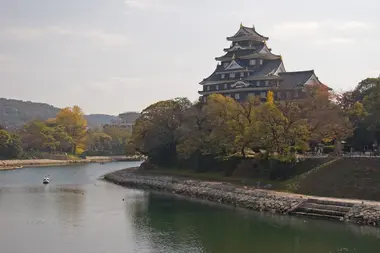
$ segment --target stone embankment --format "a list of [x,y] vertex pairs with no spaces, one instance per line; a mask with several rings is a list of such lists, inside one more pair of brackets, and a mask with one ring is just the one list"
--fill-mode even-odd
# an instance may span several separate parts
[[[129,169],[125,169],[105,175],[104,179],[122,186],[140,189],[167,192],[184,196],[226,204],[258,211],[264,211],[281,214],[292,214],[292,212],[307,202],[313,200],[325,201],[326,200],[343,203],[352,203],[349,210],[340,220],[354,223],[362,225],[369,225],[380,226],[380,203],[376,202],[364,202],[356,200],[351,200],[327,198],[321,198],[302,195],[285,193],[239,186],[228,183],[220,182],[209,182],[197,180],[184,179],[170,176],[159,176],[143,175],[134,172]],[[312,216],[304,215],[310,217]]]
[[234,185],[226,183],[200,181],[196,180],[182,179],[164,176],[145,176],[132,173],[127,170],[121,170],[104,176],[105,179],[112,182],[123,186],[149,190],[163,191],[190,197],[217,202],[260,211],[266,211],[283,214],[287,213],[295,208],[304,201],[302,198],[285,196],[268,191],[254,189],[250,188],[238,187]]

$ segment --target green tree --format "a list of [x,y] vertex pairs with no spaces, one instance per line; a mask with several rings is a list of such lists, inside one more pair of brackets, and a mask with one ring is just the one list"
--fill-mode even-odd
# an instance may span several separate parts
[[125,149],[126,144],[130,141],[132,133],[131,129],[126,127],[120,126],[104,126],[102,130],[105,134],[111,137],[111,145],[109,149],[114,154],[123,154]]
[[142,111],[141,115],[137,120],[133,129],[132,140],[138,152],[149,157],[153,161],[163,164],[171,164],[177,160],[176,146],[177,146],[180,136],[178,135],[178,131],[181,126],[184,119],[185,112],[191,107],[190,101],[185,98],[177,98],[177,99],[161,101],[154,104],[148,107]]
[[0,130],[0,156],[2,157],[6,157],[7,149],[9,144],[11,140],[11,137],[8,132],[4,130]]
[[19,136],[15,134],[10,134],[4,130],[0,130],[0,157],[8,159],[16,158],[20,156],[22,152],[21,142]]
[[7,152],[6,153],[8,158],[19,158],[22,154],[23,152],[21,140],[20,136],[16,134],[11,134],[11,139],[9,143],[8,144]]
[[112,137],[102,132],[90,132],[89,136],[88,140],[89,139],[88,149],[90,152],[94,152],[98,154],[103,154],[106,152],[110,152],[112,148]]

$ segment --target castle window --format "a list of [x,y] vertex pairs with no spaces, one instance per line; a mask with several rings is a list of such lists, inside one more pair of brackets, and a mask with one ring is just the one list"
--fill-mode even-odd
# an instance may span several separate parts
[[256,65],[256,61],[257,60],[253,59],[251,61],[250,59],[250,64],[251,66]]
[[277,98],[279,98],[280,100],[281,96],[281,92],[277,92]]
[[298,91],[295,91],[294,93],[294,97],[297,98],[299,97]]
[[239,93],[235,93],[235,95],[234,95],[236,100],[240,99],[240,94]]
[[224,87],[225,90],[226,88],[227,90],[228,86],[225,82]]
[[259,61],[260,66],[261,65],[263,64],[263,60],[261,58]]
[[291,96],[290,92],[286,92],[286,96],[288,100],[289,98],[290,100]]
[[260,81],[256,81],[256,86],[260,86]]
[[244,72],[241,72],[240,75],[240,77],[244,77]]
[[225,78],[225,74],[221,74],[221,79],[224,79]]
[[235,73],[230,73],[229,76],[231,78],[235,78]]
[[216,90],[219,90],[219,85],[216,85]]
[[206,86],[206,90],[209,91],[210,90],[210,86]]
[[266,92],[261,92],[260,95],[261,98],[266,98]]
[[256,93],[251,92],[247,94],[249,95],[247,96],[253,96],[254,98],[255,94]]
[[267,79],[265,82],[265,86],[269,86],[269,81]]

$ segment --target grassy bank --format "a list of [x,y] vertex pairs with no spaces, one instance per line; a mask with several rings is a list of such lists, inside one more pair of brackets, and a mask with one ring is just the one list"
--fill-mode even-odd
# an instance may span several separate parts
[[[242,186],[252,186],[256,187],[258,182],[260,182],[260,188],[269,184],[272,186],[267,188],[277,191],[316,196],[337,198],[358,199],[373,201],[380,201],[380,193],[379,189],[380,183],[380,157],[374,157],[370,158],[362,157],[336,157],[320,163],[310,162],[306,161],[299,166],[306,167],[310,167],[300,174],[296,173],[290,178],[286,180],[278,180],[274,181],[257,177],[248,176],[226,176],[224,171],[199,173],[193,170],[156,168],[145,171],[139,171],[138,173],[149,175],[165,175],[210,181],[225,182],[231,183]],[[253,170],[247,166],[245,171]]]
[[168,176],[172,176],[187,179],[197,179],[205,181],[221,182],[225,182],[235,184],[241,186],[257,186],[257,183],[260,182],[260,185],[264,185],[271,184],[272,188],[270,189],[281,191],[286,191],[287,182],[283,181],[275,181],[264,179],[245,178],[225,176],[224,172],[210,172],[198,173],[191,170],[178,170],[172,169],[161,168],[147,171],[141,170],[136,170],[135,173],[141,175],[145,175]]

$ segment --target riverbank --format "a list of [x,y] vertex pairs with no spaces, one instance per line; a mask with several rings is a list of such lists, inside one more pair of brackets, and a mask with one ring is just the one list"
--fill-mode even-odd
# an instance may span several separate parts
[[86,159],[79,159],[81,158],[75,159],[62,160],[48,159],[36,159],[14,160],[0,160],[0,170],[10,170],[15,169],[22,168],[26,166],[37,166],[60,165],[68,165],[73,164],[92,163],[103,162],[126,161],[140,161],[143,159],[138,156],[132,156],[128,157],[122,156],[95,156],[93,157],[86,157]]
[[216,182],[197,180],[171,176],[140,174],[136,170],[126,169],[108,174],[104,176],[105,180],[127,187],[150,190],[167,192],[184,196],[226,204],[253,210],[269,212],[287,215],[309,201],[329,202],[344,205],[350,206],[348,211],[344,215],[341,220],[348,222],[364,225],[380,226],[380,202],[375,202],[345,199],[327,198],[303,195],[281,192],[259,189],[252,187],[243,186],[225,182]]

